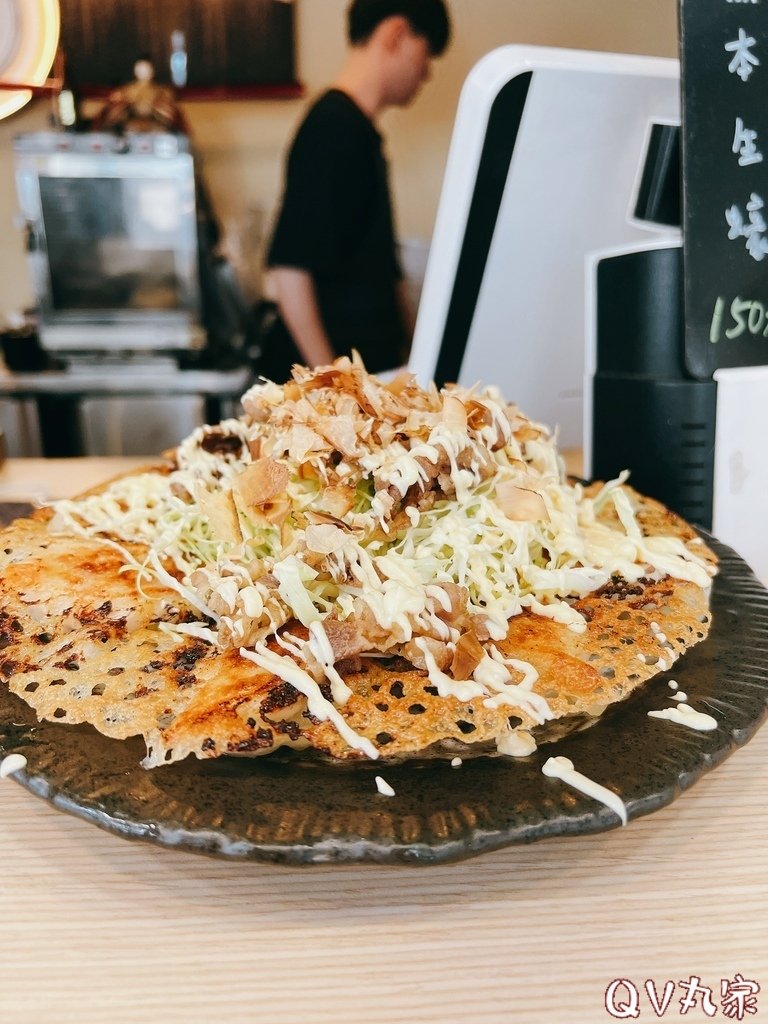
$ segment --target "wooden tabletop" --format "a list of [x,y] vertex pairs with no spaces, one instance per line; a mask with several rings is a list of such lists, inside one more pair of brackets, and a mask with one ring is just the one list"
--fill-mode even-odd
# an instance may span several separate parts
[[[711,1021],[700,1004],[683,1015],[681,1004],[693,976],[711,990],[718,1019],[724,1019],[721,979],[761,984],[751,1021],[768,1020],[768,819],[766,811],[767,728],[754,739],[670,806],[620,829],[594,836],[549,840],[434,868],[324,866],[304,870],[210,859],[123,840],[56,810],[9,779],[0,781],[0,1021],[36,1024],[165,1024],[206,1022],[356,1024],[471,1024],[475,1022],[592,1024],[615,1019],[605,1007],[605,990],[620,977],[636,986],[640,1021],[658,1021],[644,986],[650,979],[661,997],[667,980],[676,986],[664,1020]],[[124,467],[113,460],[78,460],[65,466],[8,464],[0,473],[0,497],[11,484],[33,484],[47,496],[83,488]],[[615,1012],[632,992],[626,988],[615,991]]]

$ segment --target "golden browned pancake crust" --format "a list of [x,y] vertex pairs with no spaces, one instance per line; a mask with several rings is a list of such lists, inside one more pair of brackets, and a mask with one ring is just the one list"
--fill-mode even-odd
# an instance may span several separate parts
[[[45,512],[6,528],[0,548],[0,678],[43,719],[65,723],[88,723],[115,739],[141,734],[148,744],[148,767],[185,757],[267,753],[279,747],[315,748],[338,759],[359,757],[330,722],[319,722],[308,713],[306,699],[292,686],[243,659],[236,650],[221,651],[207,640],[164,633],[163,625],[199,621],[200,614],[184,604],[177,593],[153,583],[140,591],[133,571],[123,571],[124,555],[99,541],[50,532]],[[665,577],[628,583],[618,578],[573,605],[588,622],[584,633],[527,611],[510,620],[507,637],[498,645],[503,655],[530,663],[539,675],[533,690],[547,700],[554,719],[540,727],[525,708],[507,703],[491,708],[482,697],[464,701],[438,695],[427,674],[400,658],[353,658],[337,665],[353,695],[340,710],[348,725],[375,745],[383,756],[409,756],[446,744],[469,744],[480,751],[518,726],[550,736],[595,718],[704,638],[709,628],[708,590],[684,581]],[[715,558],[688,525],[656,502],[629,492],[639,506],[638,519],[644,532],[678,537],[713,563]]]

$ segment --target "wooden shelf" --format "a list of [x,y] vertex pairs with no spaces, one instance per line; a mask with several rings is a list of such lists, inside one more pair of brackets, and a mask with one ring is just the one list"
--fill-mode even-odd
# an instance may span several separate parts
[[107,3],[102,0],[61,0],[61,46],[67,61],[67,78],[79,98],[101,98],[132,77],[135,60],[144,55],[155,65],[157,84],[165,84],[169,76],[175,36],[181,33],[186,61],[186,87],[179,90],[179,100],[229,100],[288,99],[303,95],[295,62],[295,4],[263,0],[121,0]]
[[[277,100],[301,98],[305,93],[305,86],[298,81],[278,84],[259,84],[235,86],[230,85],[190,87],[175,90],[176,98],[182,102],[209,101],[268,100]],[[77,86],[78,100],[105,99],[118,87],[96,85]]]

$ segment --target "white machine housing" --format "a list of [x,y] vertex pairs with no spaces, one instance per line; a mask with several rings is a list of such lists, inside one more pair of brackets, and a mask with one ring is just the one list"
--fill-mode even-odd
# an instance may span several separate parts
[[464,385],[492,381],[533,418],[558,428],[562,447],[581,447],[583,440],[588,265],[597,257],[634,248],[680,243],[680,229],[637,219],[634,212],[652,124],[678,124],[680,119],[679,62],[669,59],[515,45],[502,47],[483,58],[469,74],[461,94],[420,305],[410,367],[423,382],[436,376],[457,290],[463,286],[456,272],[481,199],[475,193],[481,159],[493,160],[486,147],[498,97],[519,76],[531,75],[512,150],[499,156],[494,173],[505,177],[495,213],[490,249],[464,256],[486,261],[463,349],[448,378]]
[[738,552],[750,565],[758,577],[768,586],[768,463],[768,400],[768,366],[719,369],[714,374],[717,385],[717,399],[713,507],[713,534]]

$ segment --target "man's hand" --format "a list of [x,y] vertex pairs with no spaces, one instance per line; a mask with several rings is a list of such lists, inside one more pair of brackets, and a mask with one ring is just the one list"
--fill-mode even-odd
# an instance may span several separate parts
[[[408,284],[404,277],[397,282],[397,299],[406,339],[409,349],[412,341],[416,322],[416,314],[411,299]],[[403,353],[406,357],[408,353]]]
[[313,278],[307,271],[291,267],[275,267],[270,270],[270,286],[284,322],[288,328],[307,366],[311,368],[329,364],[336,358],[322,320]]

